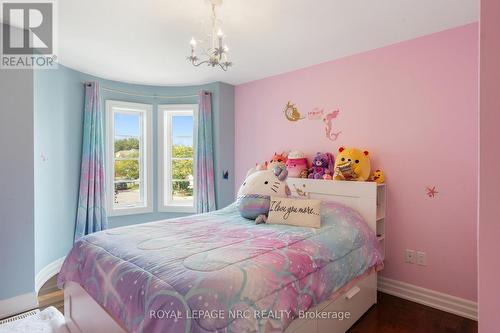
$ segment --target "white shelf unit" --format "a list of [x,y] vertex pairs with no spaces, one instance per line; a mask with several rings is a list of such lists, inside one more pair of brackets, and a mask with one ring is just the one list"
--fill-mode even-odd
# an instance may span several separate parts
[[385,231],[387,201],[386,196],[386,184],[377,184],[377,206],[376,231],[377,237],[380,243],[384,255],[385,257],[386,242]]

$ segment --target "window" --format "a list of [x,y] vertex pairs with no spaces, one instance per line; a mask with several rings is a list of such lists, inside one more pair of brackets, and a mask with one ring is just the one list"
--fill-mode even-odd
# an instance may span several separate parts
[[198,105],[159,105],[158,135],[159,133],[158,143],[159,179],[159,202],[158,207],[160,211],[181,212],[196,212],[196,142]]
[[152,164],[151,151],[152,139],[151,124],[152,106],[147,104],[130,103],[126,102],[107,100],[106,105],[107,166],[107,196],[108,214],[111,216],[152,212]]

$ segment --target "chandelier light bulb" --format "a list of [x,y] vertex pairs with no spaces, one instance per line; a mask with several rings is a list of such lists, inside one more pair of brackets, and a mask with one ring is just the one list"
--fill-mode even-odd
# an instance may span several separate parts
[[223,37],[223,33],[221,29],[219,28],[217,32],[217,36],[220,38]]
[[194,38],[193,36],[190,41],[190,45],[194,47],[195,45],[196,47],[196,43],[197,44],[195,39]]

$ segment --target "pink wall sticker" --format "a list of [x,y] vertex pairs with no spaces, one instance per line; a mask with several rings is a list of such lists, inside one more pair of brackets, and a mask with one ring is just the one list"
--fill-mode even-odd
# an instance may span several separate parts
[[304,119],[305,117],[301,115],[296,105],[290,101],[288,101],[283,111],[284,114],[287,120],[295,122]]
[[326,114],[323,119],[323,121],[325,125],[325,134],[328,139],[332,141],[336,141],[341,133],[341,131],[335,132],[333,127],[334,121],[335,117],[336,119],[340,112],[337,108],[336,110]]
[[307,117],[303,116],[296,105],[289,100],[283,111],[284,114],[287,120],[294,122],[304,119],[311,120],[311,121],[322,120],[324,127],[324,131],[326,138],[332,141],[336,141],[341,133],[341,131],[334,132],[334,121],[338,116],[341,110],[337,109],[330,112],[326,113],[323,108],[315,107],[311,111],[307,112]]
[[439,193],[436,188],[436,186],[431,186],[433,187],[428,186],[427,188],[426,186],[426,195],[431,198],[433,198]]
[[314,109],[308,112],[308,119],[311,120],[319,120],[323,119],[324,115],[324,109],[316,107]]

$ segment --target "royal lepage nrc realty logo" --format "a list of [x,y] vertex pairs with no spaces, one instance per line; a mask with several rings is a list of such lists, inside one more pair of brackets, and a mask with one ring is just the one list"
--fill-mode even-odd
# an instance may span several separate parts
[[39,1],[25,2],[9,0],[3,0],[1,4],[2,11],[1,15],[2,19],[2,36],[1,68],[5,69],[40,68],[57,68],[55,49],[55,34],[56,28],[55,3],[52,1]]

